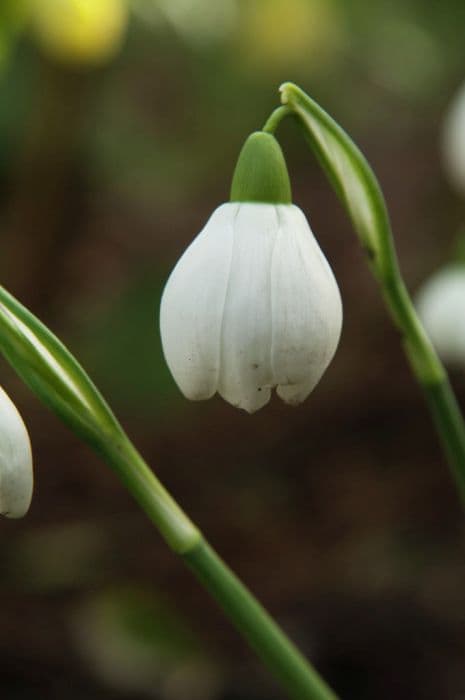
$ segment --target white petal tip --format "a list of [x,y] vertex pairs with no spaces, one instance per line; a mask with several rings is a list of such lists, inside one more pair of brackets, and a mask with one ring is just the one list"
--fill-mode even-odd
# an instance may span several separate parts
[[181,388],[181,391],[185,397],[189,400],[194,401],[201,401],[209,399],[213,397],[215,393],[215,390],[203,390],[205,389],[194,390],[190,389],[186,391]]
[[3,478],[0,489],[0,514],[10,519],[19,519],[25,516],[29,510],[32,498],[33,487],[32,460],[25,460],[21,465],[17,463],[15,473],[10,474],[8,478]]
[[317,385],[313,382],[309,384],[279,385],[276,390],[277,395],[287,404],[292,406],[296,406],[304,402],[315,387]]
[[8,511],[1,511],[0,514],[1,515],[9,519],[14,519],[12,520],[20,519],[26,515],[28,515],[27,514],[29,510],[30,504],[25,508],[23,508],[14,512]]
[[33,489],[33,467],[31,449],[29,438],[26,428],[16,408],[5,392],[0,387],[0,513],[9,518],[21,518],[27,513],[31,502]]
[[258,387],[253,393],[241,396],[242,397],[232,396],[228,396],[223,393],[219,392],[223,399],[235,407],[243,410],[250,414],[253,414],[263,407],[269,402],[271,395],[271,389],[268,387]]
[[285,398],[281,396],[280,398],[282,399],[285,404],[292,407],[296,407],[302,404],[305,399],[295,398],[296,397],[290,398]]

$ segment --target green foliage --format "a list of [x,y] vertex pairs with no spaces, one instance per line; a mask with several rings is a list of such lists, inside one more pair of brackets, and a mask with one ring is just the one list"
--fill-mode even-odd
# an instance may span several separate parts
[[84,370],[57,337],[43,324],[2,287],[0,287],[0,349],[24,382],[81,437],[95,445],[99,445],[122,435],[121,428],[101,395]]

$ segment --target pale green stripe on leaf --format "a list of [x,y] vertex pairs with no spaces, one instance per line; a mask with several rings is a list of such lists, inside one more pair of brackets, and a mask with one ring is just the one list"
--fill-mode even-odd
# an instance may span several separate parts
[[54,410],[77,432],[92,442],[100,442],[110,435],[122,434],[119,424],[99,392],[84,370],[54,334],[2,287],[0,287],[0,350],[25,382],[42,400]]
[[340,199],[345,207],[377,274],[384,277],[396,266],[395,257],[392,247],[389,220],[383,196],[375,175],[361,152],[340,126],[313,100],[294,84],[285,82],[280,89],[282,102],[290,108],[300,119],[313,150]]

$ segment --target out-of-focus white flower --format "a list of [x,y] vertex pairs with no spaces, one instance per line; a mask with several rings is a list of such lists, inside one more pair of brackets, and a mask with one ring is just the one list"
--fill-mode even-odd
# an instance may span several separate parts
[[302,211],[296,205],[249,202],[229,202],[216,209],[203,230],[184,253],[170,276],[162,298],[160,319],[163,348],[168,365],[182,392],[190,399],[208,399],[217,392],[230,403],[253,413],[269,401],[272,387],[277,387],[277,393],[285,402],[296,404],[304,400],[318,382],[333,356],[339,340],[342,320],[342,306],[337,283]]
[[195,44],[200,44],[221,41],[229,35],[235,25],[237,13],[237,5],[236,0],[223,0],[219,2],[211,2],[211,0],[157,0],[149,2],[165,19],[181,36]]
[[222,672],[217,663],[209,662],[202,648],[165,600],[143,589],[119,587],[100,591],[79,604],[71,619],[71,629],[76,647],[89,668],[102,683],[128,696],[161,700],[207,700],[218,697],[222,688]]
[[465,195],[465,82],[459,89],[452,101],[445,116],[442,135],[442,149],[444,166],[452,184],[459,192]]
[[465,366],[465,264],[454,264],[445,267],[434,275],[421,287],[416,297],[416,304],[419,315],[438,353],[444,361],[452,365]]
[[27,511],[31,501],[33,485],[32,457],[29,436],[21,417],[16,408],[5,392],[0,386],[0,513],[8,517],[15,518],[22,517]]

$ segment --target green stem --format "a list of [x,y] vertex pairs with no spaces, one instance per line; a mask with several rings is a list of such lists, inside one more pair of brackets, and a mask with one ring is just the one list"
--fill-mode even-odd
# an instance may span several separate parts
[[384,297],[395,323],[402,333],[403,347],[413,373],[424,393],[438,434],[462,503],[465,507],[465,425],[461,411],[449,382],[447,374],[417,315],[411,299],[396,265],[397,274],[390,280],[380,280]]
[[200,543],[183,557],[205,587],[217,601],[237,628],[245,637],[260,657],[287,690],[290,697],[299,700],[337,700],[334,693],[285,635],[264,609],[212,549],[206,541]]
[[273,111],[267,120],[261,131],[268,133],[273,134],[281,121],[285,116],[292,114],[292,110],[286,106],[280,106]]
[[213,552],[199,531],[159,481],[132,444],[109,407],[82,367],[53,333],[5,290],[0,287],[0,349],[27,385],[109,464],[155,525],[173,551],[184,558],[261,657],[275,674],[292,697],[301,700],[334,700],[335,696],[254,598]]
[[124,437],[122,440],[108,440],[98,450],[105,460],[115,471],[125,486],[134,497],[158,529],[165,540],[174,552],[182,555],[200,542],[202,537],[199,531],[166,490],[129,440]]
[[447,376],[444,368],[426,333],[417,314],[396,262],[393,263],[393,275],[378,277],[384,299],[395,324],[401,332],[404,349],[417,381],[423,386],[440,383],[444,381]]
[[465,506],[465,434],[463,422],[463,417],[447,377],[442,382],[431,384],[424,384],[423,388],[437,431],[440,436],[443,447],[448,459],[452,474],[463,503]]
[[[403,347],[415,377],[425,393],[432,415],[462,501],[465,507],[465,426],[464,419],[448,381],[447,374],[416,313],[413,303],[404,283],[398,262],[387,209],[380,186],[373,171],[360,150],[335,120],[297,86],[291,83],[284,83],[280,89],[282,102],[296,117],[312,150],[346,210],[362,245],[368,255],[370,267],[379,284],[388,309],[402,336]],[[268,121],[274,121],[273,113]]]
[[237,628],[287,691],[290,698],[297,700],[337,700],[336,696],[260,604],[206,542],[201,533],[167,492],[130,442],[124,441],[108,443],[98,450],[114,470],[157,527],[168,544],[185,562],[222,608]]

